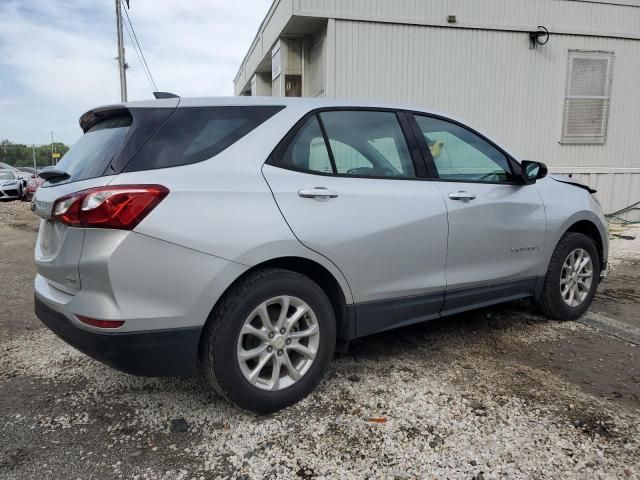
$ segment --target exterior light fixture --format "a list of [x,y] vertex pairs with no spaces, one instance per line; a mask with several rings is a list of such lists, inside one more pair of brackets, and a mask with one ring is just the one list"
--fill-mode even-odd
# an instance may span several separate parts
[[537,45],[544,45],[548,42],[549,38],[549,32],[547,28],[543,26],[538,26],[538,30],[536,31],[529,32],[530,45],[530,49],[535,49]]

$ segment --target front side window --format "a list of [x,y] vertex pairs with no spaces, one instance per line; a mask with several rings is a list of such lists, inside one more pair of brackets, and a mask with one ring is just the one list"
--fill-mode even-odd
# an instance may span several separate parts
[[386,177],[409,178],[415,177],[415,172],[407,144],[395,113],[378,111],[339,111],[322,112],[309,118],[299,130],[282,155],[273,161],[282,167],[321,173],[374,177]]
[[494,183],[509,182],[514,181],[509,162],[506,156],[495,147],[478,135],[459,125],[451,122],[431,117],[416,115],[415,118],[428,146],[440,179],[463,181],[478,181]]

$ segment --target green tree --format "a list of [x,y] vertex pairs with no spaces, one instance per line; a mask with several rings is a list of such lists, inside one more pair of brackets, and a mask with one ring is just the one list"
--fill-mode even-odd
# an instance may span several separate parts
[[[17,144],[6,139],[0,141],[0,161],[16,167],[33,167],[33,156],[34,150],[31,145]],[[36,164],[39,166],[53,165],[51,152],[53,146],[53,151],[59,153],[61,158],[68,151],[70,147],[60,142],[55,142],[52,144],[36,146],[35,149]],[[59,161],[59,158],[54,160]]]

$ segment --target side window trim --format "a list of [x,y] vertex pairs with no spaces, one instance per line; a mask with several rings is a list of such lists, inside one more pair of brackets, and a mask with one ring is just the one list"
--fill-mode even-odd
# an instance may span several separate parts
[[[511,156],[498,145],[474,129],[450,118],[438,115],[415,111],[410,111],[410,120],[419,146],[428,169],[431,180],[443,182],[461,182],[461,180],[440,178],[436,168],[435,162],[417,122],[416,117],[421,116],[449,122],[467,130],[485,141],[501,153],[506,159],[513,177],[518,178],[520,174],[520,166]],[[465,180],[463,183],[497,184],[508,185],[522,185],[516,181],[499,182],[499,183],[480,180]]]
[[422,162],[427,173],[426,176],[430,179],[440,179],[435,165],[435,163],[423,134],[419,127],[415,117],[417,113],[408,111],[404,112],[407,119],[407,122],[410,126],[417,152],[418,157]]
[[403,110],[399,110],[395,112],[409,150],[410,155],[414,166],[416,177],[424,179],[430,177],[429,167],[427,161],[422,155],[418,136],[414,126],[415,121],[411,113]]
[[[314,115],[318,123],[323,136],[323,138],[328,154],[332,169],[332,174],[337,175],[338,174],[335,159],[330,143],[324,124],[321,117],[317,111]],[[303,125],[311,118],[310,116],[309,119],[304,122]]]

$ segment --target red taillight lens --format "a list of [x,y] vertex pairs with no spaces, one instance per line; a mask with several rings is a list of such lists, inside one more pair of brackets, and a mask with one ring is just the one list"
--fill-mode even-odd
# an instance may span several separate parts
[[62,197],[55,201],[52,212],[53,219],[74,227],[105,228],[131,230],[168,195],[169,191],[166,187],[159,185],[123,185],[119,186],[109,186],[93,188]]
[[76,315],[76,319],[77,318],[83,323],[94,327],[105,328],[118,328],[122,326],[125,322],[121,320],[100,320],[94,319],[87,317]]

